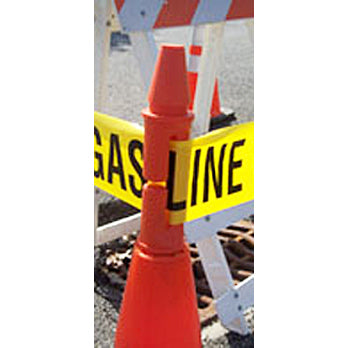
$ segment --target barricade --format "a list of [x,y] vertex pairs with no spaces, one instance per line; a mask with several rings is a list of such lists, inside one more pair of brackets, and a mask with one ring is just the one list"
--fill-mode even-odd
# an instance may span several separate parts
[[[157,54],[157,49],[150,29],[169,26],[191,24],[196,26],[205,25],[203,52],[201,58],[193,108],[196,118],[193,125],[193,133],[195,137],[208,131],[211,106],[216,78],[217,62],[220,51],[224,24],[215,22],[238,18],[253,17],[253,1],[227,1],[217,6],[208,1],[201,1],[199,5],[192,3],[192,7],[183,15],[178,7],[181,2],[167,1],[162,6],[159,2],[149,8],[146,7],[147,2],[137,3],[130,1],[114,1],[118,11],[123,28],[129,31],[135,54],[140,62],[141,69],[146,88],[148,88]],[[188,241],[196,244],[202,259],[204,268],[215,299],[216,308],[220,319],[226,327],[237,332],[244,334],[248,332],[242,313],[243,309],[253,304],[253,276],[239,284],[238,288],[234,287],[232,278],[220,244],[215,233],[219,229],[253,212],[253,201],[249,201],[223,210],[218,213],[207,215],[185,223],[185,233]],[[109,238],[115,238],[125,232],[121,223],[117,222],[97,229],[96,243],[105,241]],[[109,236],[105,239],[98,237],[98,231],[106,232]],[[130,219],[135,225],[139,224],[140,218],[138,214],[134,219]]]

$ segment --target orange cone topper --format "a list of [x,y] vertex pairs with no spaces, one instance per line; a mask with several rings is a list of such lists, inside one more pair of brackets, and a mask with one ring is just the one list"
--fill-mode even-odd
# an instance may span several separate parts
[[141,224],[141,230],[134,249],[116,332],[115,348],[124,348],[148,347],[155,348],[192,348],[201,347],[200,328],[194,282],[189,252],[184,240],[183,225],[170,226],[168,222],[166,182],[168,178],[169,152],[169,140],[188,140],[193,115],[188,111],[189,95],[184,47],[171,45],[161,46],[149,94],[149,108],[142,112],[145,122],[144,159],[144,177],[148,180],[143,189]]

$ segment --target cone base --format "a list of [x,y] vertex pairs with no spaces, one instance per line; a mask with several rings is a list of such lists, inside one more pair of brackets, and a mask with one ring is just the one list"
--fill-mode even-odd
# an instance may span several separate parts
[[190,256],[187,248],[182,252],[174,255],[162,256],[155,256],[147,253],[136,244],[134,249],[116,333],[115,348],[134,348],[138,347],[165,348],[192,348],[201,347],[200,326]]

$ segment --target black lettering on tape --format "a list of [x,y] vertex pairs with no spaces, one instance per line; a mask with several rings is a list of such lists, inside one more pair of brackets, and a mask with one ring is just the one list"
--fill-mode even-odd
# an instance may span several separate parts
[[[126,186],[124,173],[123,166],[122,157],[120,147],[119,136],[114,134],[111,134],[110,139],[109,159],[108,176],[108,181],[111,185],[113,182],[113,174],[118,174],[120,179],[121,187],[124,190],[126,190]],[[116,149],[117,162],[117,166],[114,165],[114,152]]]
[[209,147],[207,153],[205,165],[204,190],[203,195],[203,202],[207,202],[209,198],[209,169],[211,170],[216,197],[219,198],[222,196],[223,171],[223,163],[224,155],[227,144],[224,144],[220,151],[220,155],[218,169],[218,178],[215,171],[214,156],[214,147],[212,146]]
[[[94,176],[97,178],[101,177],[101,180],[104,180],[103,160],[103,158],[102,154],[96,151],[94,151],[94,155],[98,162],[98,171],[94,170]],[[100,133],[98,129],[94,125],[94,133],[96,140],[97,145],[102,145]]]
[[201,149],[197,149],[195,152],[194,162],[193,175],[192,183],[191,200],[191,206],[193,206],[197,204],[197,194],[198,182],[199,168],[199,164],[201,152]]
[[136,140],[132,140],[129,144],[128,149],[130,162],[131,162],[135,170],[138,175],[141,182],[141,185],[139,189],[137,189],[135,183],[135,179],[133,175],[129,174],[129,181],[130,187],[133,193],[136,197],[141,198],[142,194],[142,187],[145,182],[145,181],[142,174],[142,168],[135,156],[135,150],[139,150],[141,154],[141,158],[143,159],[143,145],[140,141]]
[[241,167],[242,165],[242,160],[234,161],[234,153],[236,148],[242,146],[244,146],[245,142],[245,139],[244,139],[234,142],[231,148],[229,162],[229,167],[228,188],[228,194],[232,194],[238,192],[242,190],[242,183],[235,185],[233,185],[233,170]]
[[[177,202],[173,202],[174,190],[175,168],[176,158],[176,154],[174,151],[170,151],[169,156],[169,173],[167,182],[168,194],[167,208],[172,211],[177,211],[186,209],[186,200],[184,201]],[[184,183],[179,183],[182,184],[186,184]]]

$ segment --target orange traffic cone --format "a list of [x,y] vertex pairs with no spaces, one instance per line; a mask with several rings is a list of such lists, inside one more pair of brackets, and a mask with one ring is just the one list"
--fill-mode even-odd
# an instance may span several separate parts
[[183,140],[188,139],[193,115],[188,113],[189,95],[185,62],[184,46],[164,45],[160,50],[149,94],[149,107],[142,112],[145,122],[144,159],[144,176],[148,181],[143,188],[141,230],[134,249],[116,332],[115,348],[149,347],[154,348],[194,348],[201,347],[200,328],[191,262],[187,246],[184,242],[183,225],[170,226],[168,222],[167,199],[168,194],[166,184],[168,177],[169,142],[173,139]]

